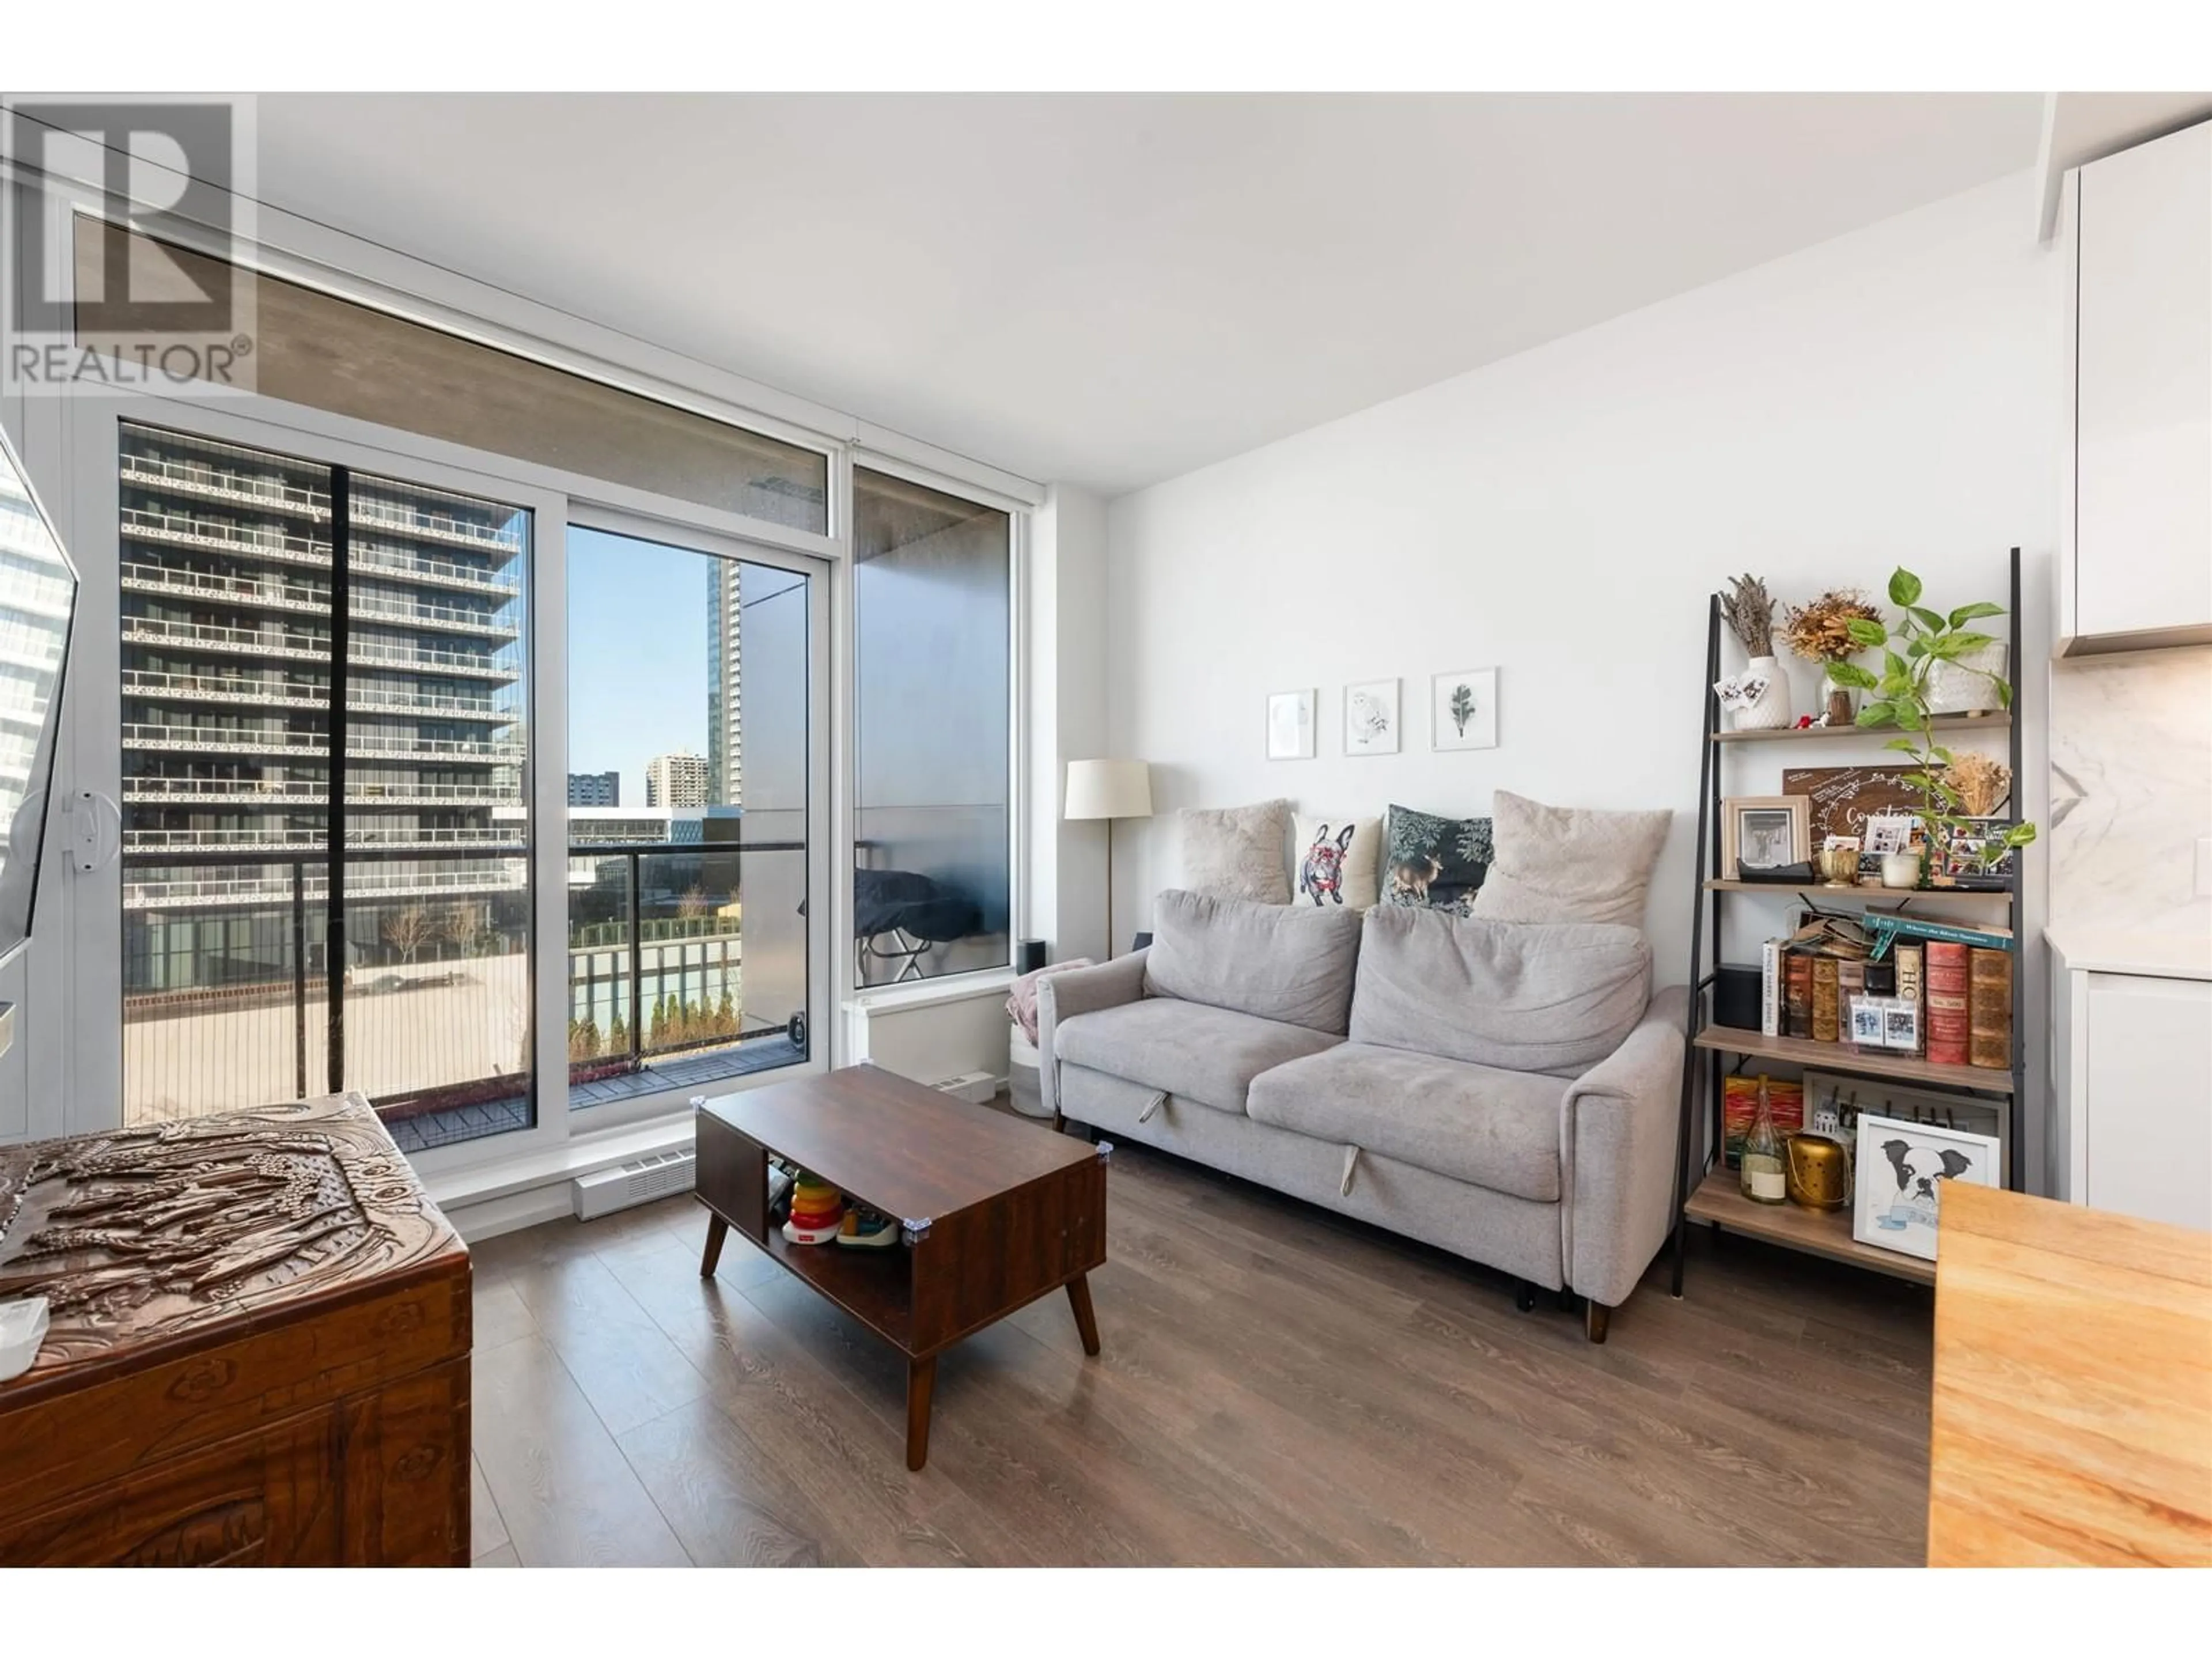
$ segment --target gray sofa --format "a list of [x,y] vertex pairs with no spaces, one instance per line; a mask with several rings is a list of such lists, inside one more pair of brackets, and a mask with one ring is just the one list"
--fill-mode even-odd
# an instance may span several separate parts
[[1169,891],[1159,896],[1150,949],[1043,980],[1038,988],[1042,1085],[1054,1115],[1170,1152],[1453,1251],[1516,1277],[1524,1310],[1540,1287],[1580,1294],[1593,1341],[1661,1248],[1669,1230],[1686,995],[1680,987],[1650,995],[1650,951],[1640,932],[1625,926],[1497,924],[1427,909],[1318,910]]

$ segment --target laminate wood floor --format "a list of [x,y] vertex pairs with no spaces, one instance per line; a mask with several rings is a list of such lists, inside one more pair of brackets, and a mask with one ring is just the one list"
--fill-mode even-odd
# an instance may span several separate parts
[[1919,1564],[1924,1547],[1932,1297],[1926,1290],[1741,1241],[1698,1240],[1685,1301],[1668,1298],[1660,1263],[1595,1346],[1550,1299],[1520,1315],[1504,1276],[1139,1147],[1122,1146],[1110,1168],[1108,1265],[1091,1279],[1104,1353],[1086,1362],[1064,1296],[1048,1297],[943,1356],[927,1468],[903,1468],[903,1362],[732,1233],[715,1279],[696,1274],[707,1215],[689,1195],[592,1224],[554,1223],[476,1247],[474,1550],[479,1565]]

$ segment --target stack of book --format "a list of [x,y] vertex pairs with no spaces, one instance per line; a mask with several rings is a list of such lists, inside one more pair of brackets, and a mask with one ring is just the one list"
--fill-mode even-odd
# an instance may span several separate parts
[[1762,1034],[1837,1043],[1856,1052],[1922,1056],[1935,1063],[2008,1071],[2012,1066],[2014,939],[2009,930],[1883,914],[1858,918],[1810,913],[1790,938],[1768,940],[1762,951]]

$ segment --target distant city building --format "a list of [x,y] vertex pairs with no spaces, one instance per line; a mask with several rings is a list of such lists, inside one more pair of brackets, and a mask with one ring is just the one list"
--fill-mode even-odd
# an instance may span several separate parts
[[742,756],[740,702],[740,635],[742,562],[733,559],[709,559],[708,563],[708,801],[732,806],[742,803]]
[[599,774],[568,774],[568,806],[617,807],[621,805],[619,771],[607,771]]
[[708,799],[708,763],[705,757],[685,751],[653,757],[648,763],[646,774],[647,806],[681,808],[705,806]]

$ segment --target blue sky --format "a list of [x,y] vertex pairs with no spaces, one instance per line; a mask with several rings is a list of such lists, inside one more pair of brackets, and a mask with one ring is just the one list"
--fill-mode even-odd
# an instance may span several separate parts
[[686,749],[703,756],[707,751],[708,556],[571,526],[568,532],[569,769],[577,773],[619,769],[623,805],[645,805],[645,765],[655,755]]

